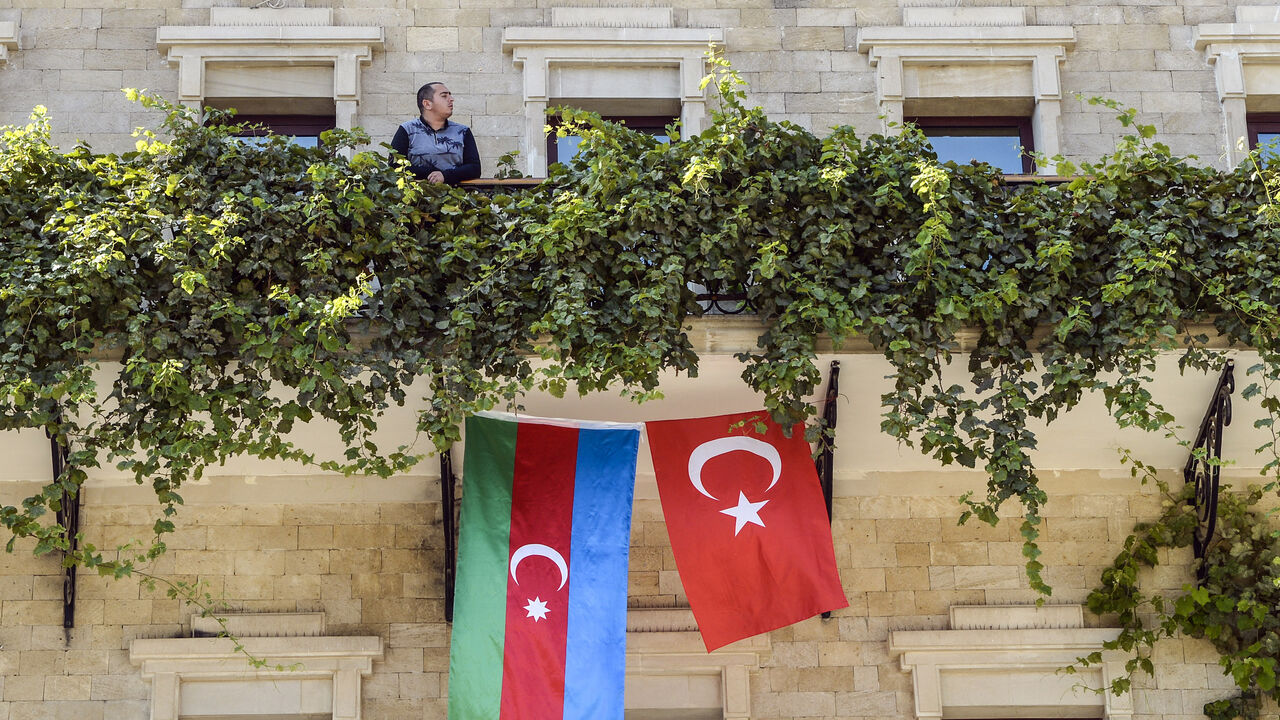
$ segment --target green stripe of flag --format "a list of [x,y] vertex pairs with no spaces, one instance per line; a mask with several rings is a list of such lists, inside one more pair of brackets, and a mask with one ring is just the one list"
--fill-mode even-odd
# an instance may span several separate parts
[[517,423],[471,416],[466,422],[464,465],[464,487],[462,496],[454,620],[450,651],[449,716],[452,720],[467,720],[499,717],[503,666],[511,504]]

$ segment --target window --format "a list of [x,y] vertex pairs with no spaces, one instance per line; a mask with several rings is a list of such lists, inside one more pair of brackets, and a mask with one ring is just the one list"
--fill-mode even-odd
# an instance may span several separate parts
[[1280,22],[1276,22],[1274,6],[1238,6],[1235,10],[1235,23],[1216,23],[1199,25],[1196,30],[1195,49],[1204,51],[1209,62],[1214,66],[1217,89],[1224,116],[1226,150],[1231,166],[1238,165],[1259,140],[1280,131],[1275,121],[1280,119],[1280,58],[1274,50],[1280,37]]
[[751,716],[751,673],[760,670],[761,657],[769,653],[771,646],[768,633],[743,640],[710,653],[706,652],[691,612],[687,609],[632,609],[628,610],[625,704],[625,720],[748,720]]
[[1268,114],[1252,114],[1247,116],[1247,124],[1250,149],[1263,148],[1265,156],[1273,160],[1280,156],[1280,114],[1272,113]]
[[1035,171],[1031,152],[1035,149],[1030,119],[1025,117],[917,117],[905,119],[920,129],[929,140],[940,162],[954,161],[958,164],[966,164],[975,160],[987,163],[1006,174],[1029,174]]
[[954,606],[950,608],[950,630],[899,630],[890,632],[890,653],[900,656],[901,667],[912,674],[915,716],[919,720],[941,720],[969,718],[1105,718],[1109,720],[1127,720],[1134,714],[1131,695],[1097,694],[1088,688],[1106,687],[1113,678],[1125,675],[1122,653],[1104,653],[1104,663],[1079,670],[1072,676],[1058,670],[1099,649],[1118,636],[1119,629],[1085,628],[1082,605]]
[[[939,139],[935,147],[944,146],[948,157],[974,155],[976,149],[1001,145],[996,166],[1011,173],[1033,172],[1029,159],[1013,151],[1014,140],[1028,150],[1034,148],[1049,158],[1061,152],[1061,92],[1058,67],[1075,41],[1072,27],[1027,26],[1025,7],[904,7],[902,27],[866,27],[859,30],[857,49],[865,53],[876,74],[879,105],[889,131],[905,118],[935,123],[925,134]],[[1039,167],[1041,173],[1053,172],[1053,167]]]
[[[667,133],[668,126],[679,118],[669,115],[645,116],[613,116],[602,116],[605,120],[626,125],[630,129],[654,136],[662,143],[668,143],[672,140]],[[577,135],[558,136],[554,130],[559,124],[559,118],[552,118],[549,125],[554,129],[547,134],[547,164],[566,163],[577,154],[581,137]]]
[[321,133],[335,128],[334,115],[249,115],[237,114],[233,121],[238,124],[250,124],[256,126],[238,134],[249,142],[270,135],[290,136],[292,143],[302,147],[314,148],[319,146]]
[[[372,662],[384,658],[382,638],[374,636],[317,636],[310,633],[323,633],[323,617],[316,613],[227,615],[228,631],[239,638],[245,653],[238,652],[230,638],[216,637],[133,639],[129,646],[129,661],[141,668],[141,677],[151,682],[151,720],[179,720],[183,718],[290,718],[298,720],[357,720],[360,716],[362,677],[372,674]],[[244,653],[267,661],[267,667],[256,668],[248,663]],[[193,629],[198,625],[201,618],[193,618]]]
[[705,120],[705,99],[700,82],[705,73],[705,53],[709,44],[722,45],[724,31],[717,28],[676,28],[672,8],[648,7],[560,8],[552,8],[551,26],[505,28],[502,49],[511,51],[514,64],[522,69],[525,130],[521,149],[529,176],[544,176],[550,159],[544,132],[547,108],[562,105],[592,110],[606,117],[679,117],[682,137],[688,138],[702,131]]
[[178,101],[198,111],[206,105],[220,108],[235,107],[243,115],[279,115],[284,112],[332,118],[329,127],[352,129],[360,97],[360,69],[372,61],[373,50],[384,44],[382,27],[334,26],[330,8],[256,8],[212,7],[209,26],[164,26],[157,29],[157,45],[169,64],[178,67]]

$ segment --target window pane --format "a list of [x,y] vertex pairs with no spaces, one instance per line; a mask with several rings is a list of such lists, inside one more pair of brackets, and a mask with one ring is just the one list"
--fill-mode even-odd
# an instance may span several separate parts
[[1260,155],[1270,160],[1273,160],[1280,156],[1280,131],[1273,132],[1263,131],[1259,131],[1257,135],[1257,147],[1262,151]]
[[924,131],[937,155],[940,162],[953,161],[959,164],[966,164],[974,160],[987,163],[1007,174],[1018,174],[1024,171],[1021,149],[1022,142],[1017,128],[926,128]]
[[[287,135],[286,137],[291,144],[307,148],[314,148],[319,146],[319,138],[316,136],[305,136]],[[261,135],[257,136],[241,135],[237,139],[246,144],[260,146],[265,144],[267,140],[267,136]]]
[[[556,156],[557,162],[567,163],[578,154],[582,137],[575,135],[570,135],[563,137],[555,138]],[[633,128],[640,132],[652,135],[660,142],[666,144],[670,144],[670,139],[663,130],[643,128]]]

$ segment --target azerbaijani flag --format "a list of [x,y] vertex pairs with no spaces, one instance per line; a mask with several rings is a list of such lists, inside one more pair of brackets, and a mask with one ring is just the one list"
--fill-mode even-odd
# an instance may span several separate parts
[[466,420],[463,491],[449,682],[449,719],[458,720],[617,719],[623,718],[628,554],[632,502],[640,425],[547,419],[483,412]]

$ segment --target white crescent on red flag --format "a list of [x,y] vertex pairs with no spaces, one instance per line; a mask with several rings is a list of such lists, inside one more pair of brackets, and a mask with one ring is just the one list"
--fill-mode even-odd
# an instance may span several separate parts
[[[661,501],[679,574],[708,650],[848,605],[837,571],[829,520],[803,425],[797,425],[788,439],[765,411],[692,419],[645,423]],[[765,433],[757,432],[759,422],[765,425]]]

